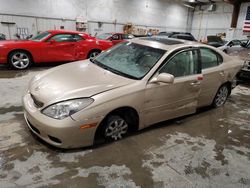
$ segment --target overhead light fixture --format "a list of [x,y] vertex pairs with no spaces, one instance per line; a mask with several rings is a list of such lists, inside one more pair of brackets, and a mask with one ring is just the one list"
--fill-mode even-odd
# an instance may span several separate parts
[[194,9],[196,9],[194,7],[187,4],[183,3],[183,5],[189,8]]
[[188,2],[193,3],[197,2],[195,1],[197,0],[188,0]]

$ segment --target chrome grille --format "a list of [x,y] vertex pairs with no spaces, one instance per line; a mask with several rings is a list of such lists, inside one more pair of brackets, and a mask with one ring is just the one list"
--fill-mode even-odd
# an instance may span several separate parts
[[44,104],[45,103],[43,103],[38,100],[31,94],[31,98],[32,98],[34,103],[37,108],[42,108]]

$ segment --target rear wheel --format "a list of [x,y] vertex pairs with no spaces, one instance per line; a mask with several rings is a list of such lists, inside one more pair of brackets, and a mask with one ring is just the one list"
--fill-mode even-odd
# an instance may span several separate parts
[[219,107],[225,104],[226,101],[228,96],[229,96],[230,91],[228,86],[226,85],[222,85],[218,90],[213,101],[212,106],[217,107]]
[[91,51],[88,55],[88,59],[91,59],[95,58],[99,53],[100,55],[100,51],[96,50],[95,51]]
[[15,69],[19,69],[20,70],[28,68],[31,65],[32,61],[31,57],[27,52],[23,51],[13,51],[15,52],[11,52],[8,58],[9,65],[13,68]]

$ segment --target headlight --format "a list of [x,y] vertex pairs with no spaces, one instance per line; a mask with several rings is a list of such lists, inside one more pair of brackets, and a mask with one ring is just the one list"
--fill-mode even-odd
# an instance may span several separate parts
[[42,113],[52,118],[61,120],[85,108],[95,101],[91,98],[83,98],[81,99],[76,99],[60,102],[49,106],[42,110]]

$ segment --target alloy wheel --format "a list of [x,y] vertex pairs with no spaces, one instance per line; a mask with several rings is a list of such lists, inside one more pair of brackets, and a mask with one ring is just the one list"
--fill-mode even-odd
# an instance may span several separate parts
[[92,52],[89,57],[91,59],[95,58],[99,53],[100,52],[94,51],[96,52]]
[[226,102],[228,95],[228,91],[229,93],[227,86],[222,86],[218,91],[215,98],[215,106],[218,107],[222,105]]
[[26,53],[20,52],[16,52],[18,53],[14,53],[11,57],[11,64],[17,69],[24,69],[28,67],[30,63],[30,59],[28,55]]
[[112,140],[117,140],[122,139],[122,138],[128,131],[128,125],[126,121],[122,118],[118,116],[114,116],[109,122],[108,120],[108,125],[106,127],[105,132],[105,136],[106,138],[110,138]]

